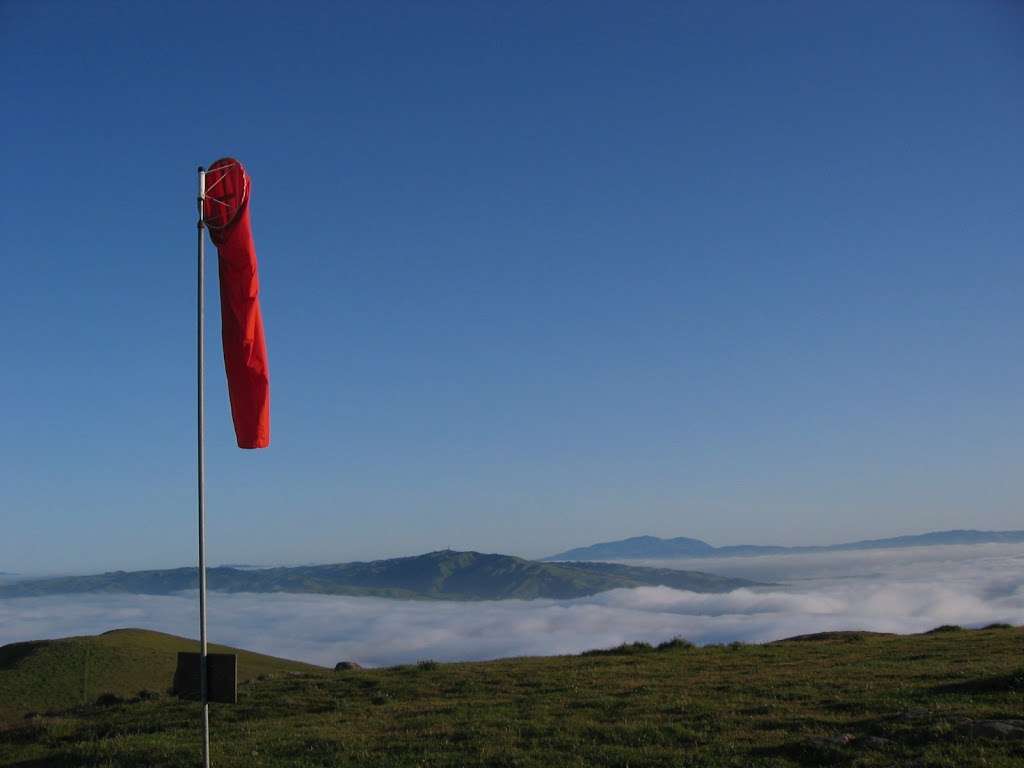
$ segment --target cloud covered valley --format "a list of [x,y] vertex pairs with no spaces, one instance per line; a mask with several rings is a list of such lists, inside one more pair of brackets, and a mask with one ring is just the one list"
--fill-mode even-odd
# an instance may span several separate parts
[[[998,544],[719,559],[651,561],[646,564],[689,569],[772,582],[773,586],[706,595],[662,587],[620,589],[574,600],[465,602],[413,601],[304,594],[210,594],[209,624],[211,641],[325,665],[347,658],[374,667],[430,658],[443,661],[488,659],[507,656],[565,654],[637,640],[656,642],[678,635],[697,643],[769,641],[798,634],[841,629],[860,629],[903,633],[920,632],[941,624],[982,625],[994,622],[1024,623],[1024,546]],[[101,632],[118,627],[140,627],[194,637],[199,617],[195,592],[168,596],[97,594],[0,599],[0,643]]]

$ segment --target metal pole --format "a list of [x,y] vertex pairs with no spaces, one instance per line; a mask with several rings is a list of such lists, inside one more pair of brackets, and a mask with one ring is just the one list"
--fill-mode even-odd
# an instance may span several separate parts
[[206,602],[207,592],[205,534],[205,482],[204,439],[205,435],[204,390],[204,298],[205,290],[204,267],[204,231],[203,212],[205,193],[205,171],[201,165],[198,169],[198,212],[197,323],[197,442],[198,516],[199,553],[198,557],[200,617],[200,682],[203,730],[203,768],[210,768],[209,711],[207,677],[207,625]]

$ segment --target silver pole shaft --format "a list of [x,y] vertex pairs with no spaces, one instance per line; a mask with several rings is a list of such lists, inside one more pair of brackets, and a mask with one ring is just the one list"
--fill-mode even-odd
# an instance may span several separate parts
[[204,452],[205,430],[204,385],[205,366],[204,353],[204,306],[205,302],[204,253],[204,234],[203,211],[205,191],[205,170],[200,166],[198,170],[199,180],[198,212],[197,321],[197,442],[198,518],[199,552],[198,557],[200,617],[200,679],[203,731],[203,768],[210,768],[209,706],[208,699],[207,655],[207,613],[206,608],[207,586],[205,532],[205,459]]

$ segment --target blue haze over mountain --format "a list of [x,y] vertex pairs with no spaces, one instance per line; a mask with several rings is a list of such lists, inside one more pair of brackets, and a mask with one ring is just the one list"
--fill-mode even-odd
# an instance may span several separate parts
[[952,530],[946,531],[858,541],[832,545],[810,546],[737,545],[716,547],[698,539],[683,537],[665,539],[653,536],[640,536],[575,548],[542,559],[546,561],[671,558],[748,556],[810,552],[862,550],[942,545],[1024,542],[1024,531],[999,531]]

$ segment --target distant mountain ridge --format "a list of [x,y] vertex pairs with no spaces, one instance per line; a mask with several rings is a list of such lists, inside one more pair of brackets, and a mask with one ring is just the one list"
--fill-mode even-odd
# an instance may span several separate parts
[[[445,550],[416,556],[384,560],[323,565],[266,568],[257,570],[220,567],[207,569],[209,589],[216,591],[268,593],[273,592],[310,593],[383,597],[405,599],[484,600],[552,598],[563,599],[583,597],[618,588],[664,586],[697,592],[718,593],[759,584],[756,582],[698,572],[607,563],[543,563],[505,555]],[[197,568],[191,568],[109,573],[22,581],[0,586],[0,598],[89,593],[168,594],[198,588]]]
[[994,543],[1024,543],[1024,531],[999,531],[951,530],[819,546],[786,546],[738,545],[715,547],[702,540],[684,537],[665,539],[653,536],[640,536],[571,549],[561,553],[542,558],[543,562],[562,561],[623,559],[721,557],[751,556],[775,554],[859,550],[940,545]]

